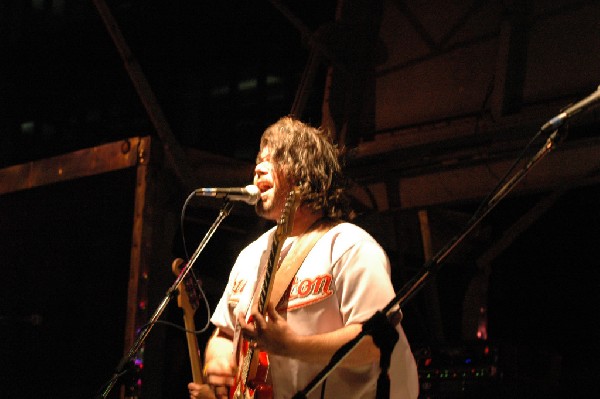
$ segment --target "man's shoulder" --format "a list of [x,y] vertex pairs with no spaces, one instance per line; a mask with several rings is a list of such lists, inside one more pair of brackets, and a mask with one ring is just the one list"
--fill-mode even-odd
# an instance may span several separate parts
[[332,238],[339,242],[354,243],[365,241],[376,243],[376,241],[371,234],[361,227],[353,223],[349,222],[341,222],[333,227],[327,234],[331,234]]
[[361,227],[351,222],[342,222],[333,227],[326,235],[327,239],[323,240],[323,245],[328,245],[335,256],[336,257],[344,253],[353,248],[363,250],[378,252],[384,252],[381,246],[371,234]]

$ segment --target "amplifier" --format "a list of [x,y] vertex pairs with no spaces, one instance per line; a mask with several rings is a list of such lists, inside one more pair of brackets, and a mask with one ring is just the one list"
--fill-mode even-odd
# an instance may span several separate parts
[[430,347],[420,348],[414,351],[415,358],[417,362],[420,387],[420,393],[419,398],[429,399],[438,398],[469,398],[484,397],[488,398],[501,397],[501,373],[498,366],[498,349],[484,342],[477,342],[470,344],[458,346]]

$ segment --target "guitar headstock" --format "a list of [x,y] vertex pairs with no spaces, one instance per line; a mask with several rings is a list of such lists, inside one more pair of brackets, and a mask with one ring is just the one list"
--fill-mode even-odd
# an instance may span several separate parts
[[[188,275],[180,283],[177,288],[179,292],[178,299],[178,306],[183,309],[187,313],[193,315],[198,308],[200,303],[200,299],[199,290],[192,277]],[[175,275],[179,275],[179,274],[185,265],[183,260],[177,257],[172,264],[172,270]]]
[[[196,329],[194,321],[194,315],[196,310],[199,306],[200,290],[195,280],[191,275],[187,275],[177,286],[178,296],[178,306],[183,310],[183,316],[186,332],[186,338],[187,342],[193,381],[199,384],[203,384],[202,365],[200,358],[200,352],[197,339],[195,333]],[[172,270],[175,275],[179,276],[182,271],[186,266],[182,258],[177,258],[172,263]]]
[[295,213],[301,202],[301,198],[300,191],[299,187],[294,187],[293,191],[290,191],[288,195],[281,215],[276,227],[275,235],[278,240],[284,240],[291,233],[293,226]]

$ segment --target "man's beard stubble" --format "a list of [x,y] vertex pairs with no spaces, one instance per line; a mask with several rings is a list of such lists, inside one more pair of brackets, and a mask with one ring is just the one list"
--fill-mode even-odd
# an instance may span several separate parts
[[280,217],[286,202],[289,191],[284,188],[275,188],[272,197],[266,202],[260,199],[255,206],[255,211],[259,217],[269,220],[278,221]]

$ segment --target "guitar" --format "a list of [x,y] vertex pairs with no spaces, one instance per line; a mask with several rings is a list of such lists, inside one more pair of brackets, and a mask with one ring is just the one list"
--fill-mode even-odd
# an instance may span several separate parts
[[[267,383],[268,371],[268,356],[266,352],[257,350],[246,340],[242,338],[240,342],[238,366],[238,372],[230,391],[230,399],[272,399],[272,387]],[[300,203],[300,194],[298,188],[290,192],[275,231],[260,292],[258,297],[257,308],[259,314],[266,315],[274,280],[274,275],[279,265],[279,260],[282,247],[285,240],[292,230],[294,215]]]
[[[196,329],[194,319],[194,315],[199,305],[199,289],[191,277],[188,276],[181,281],[177,287],[178,293],[178,306],[182,309],[187,341],[189,358],[191,366],[192,376],[193,383],[203,384],[202,371],[199,348],[197,338],[194,332]],[[172,270],[175,275],[179,275],[182,268],[183,260],[177,257],[172,264]]]

